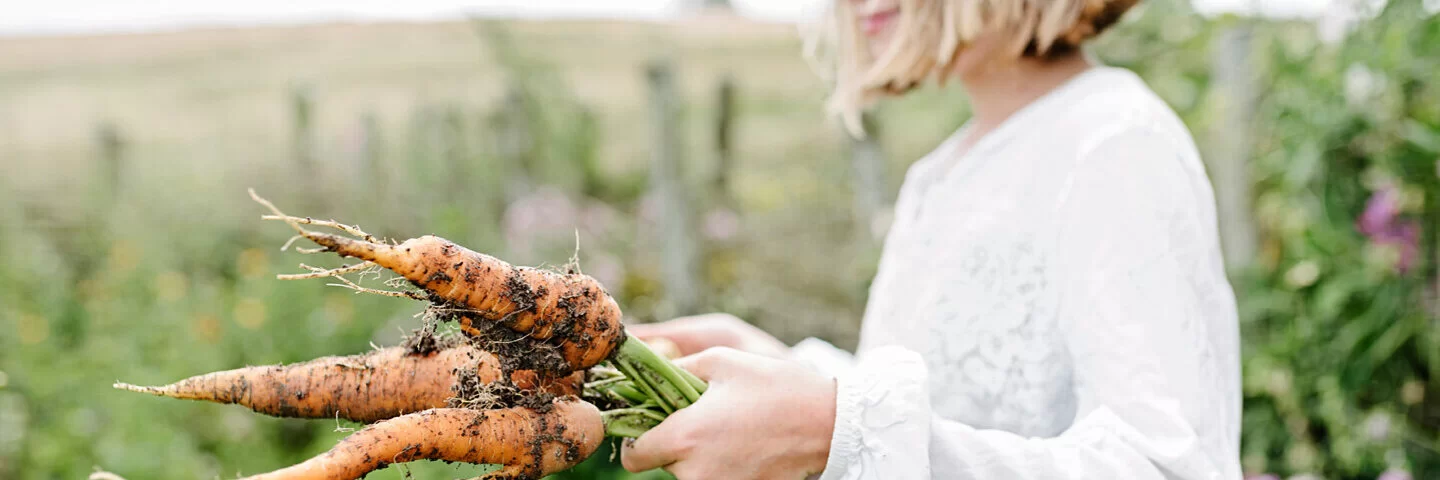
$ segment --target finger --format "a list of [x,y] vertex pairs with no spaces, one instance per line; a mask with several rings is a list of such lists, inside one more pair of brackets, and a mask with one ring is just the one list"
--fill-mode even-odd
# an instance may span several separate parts
[[704,381],[709,382],[726,379],[741,365],[747,355],[752,355],[727,347],[714,347],[689,356],[676,359],[674,363]]
[[654,343],[655,339],[661,339],[671,342],[681,355],[693,354],[704,349],[708,346],[703,333],[695,331],[692,325],[682,320],[675,320],[666,322],[646,324],[637,324],[626,327],[626,333],[650,344]]
[[682,459],[685,453],[689,451],[684,434],[689,427],[685,410],[681,410],[667,418],[663,422],[632,441],[624,442],[621,454],[621,463],[626,470],[636,473],[668,466]]
[[661,322],[657,323],[648,323],[632,324],[626,325],[626,330],[628,334],[643,339],[650,337],[663,337],[672,333],[675,327],[671,322]]
[[678,358],[684,355],[677,343],[664,337],[655,337],[641,340],[645,343],[657,354],[671,360]]

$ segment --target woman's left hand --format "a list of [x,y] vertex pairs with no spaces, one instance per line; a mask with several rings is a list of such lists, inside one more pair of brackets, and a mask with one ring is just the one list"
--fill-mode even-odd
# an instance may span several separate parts
[[723,478],[746,479],[802,479],[821,472],[826,464],[835,418],[835,382],[795,362],[785,361],[725,348],[713,348],[678,360],[677,364],[709,383],[709,388],[696,403],[671,415],[659,425],[632,442],[627,442],[622,452],[622,465],[633,473],[662,467],[681,480]]

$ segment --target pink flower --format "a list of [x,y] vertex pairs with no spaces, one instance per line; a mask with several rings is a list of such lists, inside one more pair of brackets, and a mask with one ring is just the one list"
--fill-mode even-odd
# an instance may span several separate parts
[[1419,258],[1420,224],[1412,219],[1399,220],[1401,197],[1400,189],[1393,185],[1387,185],[1373,194],[1368,201],[1365,209],[1357,220],[1357,229],[1375,245],[1392,247],[1398,250],[1400,256],[1394,268],[1401,273],[1409,272]]
[[1366,207],[1357,222],[1359,231],[1363,234],[1372,237],[1382,233],[1389,229],[1400,212],[1401,195],[1399,189],[1393,185],[1387,185],[1373,194],[1367,202]]

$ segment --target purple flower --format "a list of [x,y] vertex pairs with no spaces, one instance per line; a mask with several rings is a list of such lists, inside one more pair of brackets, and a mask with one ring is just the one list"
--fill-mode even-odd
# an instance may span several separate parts
[[1399,219],[1401,204],[1401,194],[1399,188],[1393,185],[1387,185],[1373,194],[1368,201],[1365,209],[1357,220],[1357,229],[1375,245],[1395,248],[1400,253],[1394,269],[1403,274],[1413,268],[1419,258],[1420,224],[1412,219]]
[[1401,195],[1399,190],[1394,184],[1385,186],[1373,194],[1367,202],[1365,210],[1359,218],[1357,224],[1361,233],[1372,237],[1382,233],[1389,229],[1400,212]]
[[1402,273],[1408,271],[1413,267],[1419,256],[1420,227],[1417,221],[1410,220],[1396,226],[1396,235],[1392,238],[1393,244],[1397,245],[1400,251],[1400,256],[1396,267]]
[[1245,476],[1243,480],[1280,480],[1280,477],[1274,474],[1264,473],[1266,474],[1254,474]]

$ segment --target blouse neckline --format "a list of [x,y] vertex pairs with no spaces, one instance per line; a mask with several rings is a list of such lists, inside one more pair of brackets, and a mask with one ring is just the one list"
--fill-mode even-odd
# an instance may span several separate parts
[[1095,65],[1079,73],[1017,110],[1000,123],[997,127],[978,139],[963,153],[956,152],[966,135],[973,129],[972,120],[968,120],[945,140],[936,151],[942,154],[935,157],[931,180],[943,182],[977,166],[976,156],[996,148],[1023,126],[1030,123],[1032,117],[1049,110],[1048,106],[1061,100],[1099,74],[1113,70],[1113,66]]

